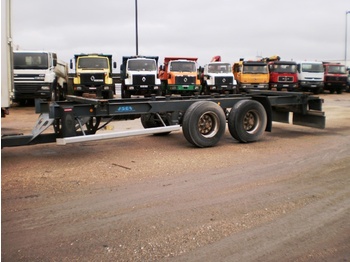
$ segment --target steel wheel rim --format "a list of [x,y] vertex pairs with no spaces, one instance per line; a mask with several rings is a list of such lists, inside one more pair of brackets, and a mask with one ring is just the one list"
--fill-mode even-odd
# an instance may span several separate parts
[[213,112],[207,112],[203,114],[202,114],[199,119],[198,122],[198,129],[200,134],[207,138],[208,138],[212,137],[216,135],[219,129],[219,124],[218,126],[219,120],[218,115]]
[[260,124],[260,120],[258,112],[255,110],[250,110],[244,115],[243,122],[243,129],[249,133],[254,133],[258,128]]

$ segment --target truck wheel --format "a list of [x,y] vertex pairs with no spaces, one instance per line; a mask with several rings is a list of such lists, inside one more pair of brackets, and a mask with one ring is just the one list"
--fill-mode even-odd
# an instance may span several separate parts
[[58,87],[57,80],[53,80],[55,81],[51,84],[51,89],[50,87],[51,92],[49,100],[52,101],[58,101],[59,99],[59,93],[57,89],[58,89]]
[[131,96],[130,92],[124,89],[123,88],[121,94],[122,98],[131,98]]
[[67,90],[67,84],[64,84],[62,88],[60,93],[59,98],[60,101],[64,101],[66,100],[67,92],[68,88]]
[[107,90],[109,91],[104,91],[102,94],[103,99],[113,99],[114,98],[113,93],[113,91],[111,90]]
[[262,135],[265,130],[267,122],[267,117],[266,112],[263,106],[259,102],[251,100],[241,100],[233,106],[230,112],[228,119],[228,127],[231,135],[237,140],[244,143],[257,141]]
[[183,133],[186,139],[192,144],[198,147],[209,147],[213,146],[218,143],[220,139],[225,132],[226,122],[225,114],[222,108],[217,104],[213,102],[209,101],[198,101],[191,105],[186,111],[183,120],[182,125]]

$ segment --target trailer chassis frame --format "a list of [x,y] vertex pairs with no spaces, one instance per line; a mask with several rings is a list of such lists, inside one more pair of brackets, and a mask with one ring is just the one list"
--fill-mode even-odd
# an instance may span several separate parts
[[[168,96],[144,98],[116,99],[103,99],[87,98],[76,96],[68,96],[66,101],[45,102],[40,100],[36,101],[35,112],[41,114],[31,135],[17,135],[3,136],[1,140],[2,147],[8,147],[56,142],[59,146],[69,143],[89,141],[137,135],[161,133],[169,133],[180,129],[184,115],[189,107],[196,102],[203,101],[215,103],[223,109],[227,121],[229,112],[241,100],[251,100],[259,102],[265,108],[267,120],[265,131],[272,131],[272,121],[288,123],[292,112],[293,118],[292,124],[325,129],[325,115],[322,109],[323,100],[307,93],[251,90],[248,94],[240,94],[181,96]],[[95,134],[99,129],[101,120],[106,118],[110,121],[136,119],[153,113],[159,124],[141,130],[103,134]],[[49,126],[53,126],[54,133],[43,133]]]

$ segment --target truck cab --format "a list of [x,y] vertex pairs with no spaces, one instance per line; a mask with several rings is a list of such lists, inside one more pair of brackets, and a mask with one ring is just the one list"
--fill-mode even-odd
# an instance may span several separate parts
[[[77,96],[81,96],[85,95],[101,97],[108,99],[109,98],[113,98],[115,91],[115,84],[113,80],[112,73],[112,64],[114,69],[116,67],[116,63],[112,63],[112,55],[106,54],[75,54],[74,56],[75,72],[73,82],[73,94]],[[73,62],[71,59],[70,64],[70,68],[73,69]]]
[[58,64],[57,55],[55,53],[44,51],[14,51],[13,53],[14,97],[14,102],[23,102],[28,99],[33,99],[40,98],[53,101],[58,100],[66,88],[68,76],[68,71],[66,63],[62,62],[58,63],[63,67],[63,75],[60,75],[56,68]]
[[237,83],[239,91],[245,91],[250,89],[263,90],[267,90],[269,85],[269,74],[268,70],[267,63],[262,61],[245,61],[241,59],[239,62],[234,63],[233,68],[233,73]]
[[122,83],[121,86],[121,93],[123,98],[129,98],[133,95],[138,95],[151,96],[152,94],[157,95],[161,95],[160,79],[158,77],[158,56],[124,56],[123,59],[120,70]]
[[322,92],[324,87],[324,70],[322,62],[314,61],[300,61],[302,62],[297,62],[297,73],[298,77],[299,89],[302,91],[309,91],[315,93],[313,94],[318,94]]
[[198,77],[197,68],[197,58],[177,57],[164,57],[164,63],[159,69],[159,76],[161,80],[162,87],[162,91],[163,95],[177,94],[184,95],[192,95],[195,93],[201,93],[201,88],[200,81]]
[[202,68],[200,68],[201,75],[201,79],[202,91],[204,94],[217,93],[223,93],[227,92],[232,94],[236,93],[236,89],[237,83],[232,72],[232,66],[230,63],[220,62],[211,62],[207,64]]
[[297,91],[298,87],[297,66],[296,62],[290,61],[269,61],[268,64],[269,72],[270,76],[269,81],[269,89],[276,89],[277,91],[281,91],[282,89],[286,89],[288,91]]
[[329,63],[325,62],[323,63],[324,69],[324,90],[329,90],[330,93],[338,92],[336,93],[341,94],[343,90],[346,90],[347,84],[347,76],[348,78],[347,71],[345,65],[343,65],[339,63]]

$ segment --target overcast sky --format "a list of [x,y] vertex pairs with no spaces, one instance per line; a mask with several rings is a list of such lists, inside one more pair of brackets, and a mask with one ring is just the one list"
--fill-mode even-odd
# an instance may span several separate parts
[[[199,57],[198,64],[203,65],[216,55],[221,55],[223,61],[234,63],[242,57],[247,58],[264,57],[278,55],[285,60],[345,60],[345,35],[346,11],[350,11],[350,0],[295,0],[291,1],[281,0],[249,0],[245,1],[223,0],[138,0],[138,44],[139,55],[158,55],[162,61],[165,56],[182,56]],[[14,45],[22,50],[48,50],[56,52],[61,60],[68,62],[77,53],[107,53],[112,54],[119,67],[122,55],[136,55],[135,20],[135,0],[12,0],[12,30]],[[348,14],[348,45],[350,45],[350,14]],[[348,48],[348,61],[350,56],[350,48]]]

